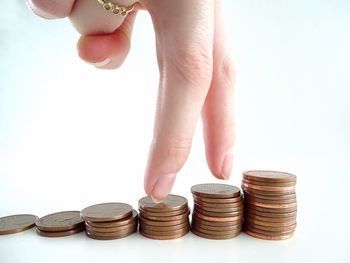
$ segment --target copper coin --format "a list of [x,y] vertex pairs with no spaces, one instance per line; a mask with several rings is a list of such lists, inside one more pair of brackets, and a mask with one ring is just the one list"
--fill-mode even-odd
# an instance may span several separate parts
[[101,236],[93,234],[88,231],[86,231],[86,235],[91,238],[93,239],[100,240],[111,240],[123,238],[128,236],[136,232],[138,230],[136,229],[132,229],[128,232],[124,232],[121,234],[120,234],[113,236]]
[[172,211],[166,212],[152,212],[145,210],[141,209],[141,208],[139,209],[140,213],[143,217],[155,217],[168,216],[166,217],[180,215],[185,213],[189,211],[189,207],[186,207],[179,210]]
[[268,204],[287,204],[296,203],[297,201],[297,199],[296,198],[290,199],[281,200],[277,198],[271,199],[267,199],[257,198],[253,196],[247,195],[249,196],[245,196],[245,201],[248,202],[254,202]]
[[240,202],[230,203],[210,203],[198,201],[195,200],[194,203],[199,206],[205,208],[213,208],[222,209],[231,208],[235,208],[239,207],[243,205],[243,200],[239,201]]
[[281,231],[268,231],[256,228],[249,225],[244,225],[244,229],[246,229],[253,232],[261,234],[266,235],[274,236],[287,235],[294,232],[294,228],[293,230]]
[[194,208],[195,209],[202,211],[212,212],[217,213],[233,213],[240,212],[244,207],[243,203],[236,207],[230,208],[223,208],[207,207],[201,206],[195,203]]
[[249,213],[246,212],[244,218],[247,219],[252,220],[256,220],[261,222],[274,223],[279,224],[279,223],[283,224],[287,224],[290,222],[295,222],[296,220],[296,214],[295,216],[287,217],[272,217],[260,216],[255,214]]
[[232,217],[240,215],[243,215],[243,207],[242,205],[242,209],[234,212],[212,212],[201,209],[200,209],[197,207],[193,210],[203,215],[213,217]]
[[80,211],[63,211],[65,212],[60,212],[47,215],[43,217],[42,217],[36,221],[36,227],[41,230],[44,231],[55,231],[53,232],[62,231],[67,231],[69,230],[78,228],[83,226],[84,224],[84,220],[82,216],[80,215]]
[[152,239],[159,240],[167,240],[176,239],[184,236],[190,231],[189,230],[176,234],[169,235],[167,236],[161,235],[157,235],[146,233],[142,231],[139,233],[145,237]]
[[101,203],[103,204],[99,204],[87,207],[88,208],[83,209],[81,213],[84,218],[88,221],[99,222],[105,222],[122,219],[131,215],[133,210],[131,206],[127,204],[123,203]]
[[249,203],[245,203],[245,208],[248,209],[254,210],[262,212],[273,213],[288,213],[295,212],[297,211],[297,207],[285,208],[267,208],[253,205]]
[[86,230],[90,234],[95,236],[104,237],[108,237],[112,236],[113,237],[126,234],[127,233],[129,233],[138,228],[136,224],[132,224],[134,225],[130,225],[128,228],[124,228],[121,230],[110,232],[103,232],[97,231],[90,229],[90,228]]
[[31,228],[35,226],[35,223],[38,218],[37,216],[28,214],[20,214],[18,215],[13,215],[0,218],[0,235],[3,235],[12,234],[24,231]]
[[202,227],[197,225],[193,225],[191,229],[192,231],[193,229],[205,234],[221,236],[230,235],[234,234],[239,233],[242,231],[242,226],[240,226],[237,228],[229,230],[222,231],[216,230],[210,230],[203,228]]
[[256,229],[267,231],[275,232],[282,231],[284,232],[289,231],[294,231],[296,227],[296,222],[294,225],[286,226],[276,227],[278,226],[268,226],[258,225],[254,223],[249,222],[245,222],[245,225],[250,227],[254,227]]
[[245,213],[253,214],[264,217],[275,218],[287,218],[296,217],[297,213],[295,210],[295,212],[281,213],[267,212],[263,212],[248,208],[247,206],[245,209]]
[[267,191],[282,192],[282,193],[285,192],[295,191],[295,186],[277,187],[279,186],[263,186],[250,184],[243,182],[242,183],[242,187],[244,186],[245,188],[257,190],[263,191]]
[[51,231],[44,231],[37,228],[36,231],[38,235],[46,237],[63,237],[73,235],[81,232],[85,230],[85,226],[81,227],[79,227],[75,229],[73,229],[66,231],[55,231],[57,232]]
[[142,218],[147,218],[148,220],[159,221],[175,221],[183,219],[188,217],[190,213],[190,211],[188,211],[184,213],[179,215],[173,216],[168,216],[170,217],[164,216],[149,216],[145,217],[142,213],[140,216],[144,217]]
[[92,232],[98,232],[105,233],[118,232],[126,230],[132,228],[136,226],[137,222],[136,221],[127,225],[115,227],[98,227],[90,226],[87,222],[86,225],[86,229],[87,229]]
[[256,238],[267,240],[285,240],[291,238],[293,235],[293,233],[292,233],[285,235],[275,236],[260,234],[261,233],[256,233],[247,229],[245,229],[244,232],[249,235]]
[[202,214],[195,211],[194,210],[194,215],[199,218],[204,220],[218,222],[226,222],[240,220],[243,218],[243,215],[236,216],[232,217],[217,217],[207,216]]
[[139,209],[141,209],[145,211],[154,212],[167,212],[179,210],[184,209],[188,207],[188,203],[187,199],[181,196],[175,195],[169,195],[160,203],[154,203],[152,199],[148,196],[144,197],[139,200]]
[[186,222],[190,221],[189,220],[189,218],[187,216],[178,220],[168,221],[159,221],[151,220],[144,218],[141,215],[140,218],[140,224],[145,224],[155,226],[171,226],[176,225]]
[[131,215],[125,218],[113,221],[103,222],[98,222],[86,221],[86,222],[89,226],[98,227],[107,227],[105,228],[113,227],[117,227],[127,225],[136,221],[137,221],[138,217],[138,215],[137,211],[133,209]]
[[283,187],[288,187],[295,186],[296,184],[296,182],[275,182],[257,181],[251,180],[244,178],[243,178],[242,182],[249,184],[251,184],[261,186],[266,186]]
[[242,224],[242,221],[243,217],[238,218],[237,220],[231,221],[210,221],[199,218],[194,215],[193,215],[192,219],[192,223],[196,222],[197,223],[203,224],[209,226],[218,227],[235,226],[239,224]]
[[277,171],[259,170],[250,170],[252,171],[247,171],[243,172],[243,178],[255,181],[270,182],[295,182],[297,177],[293,174],[284,172]]
[[209,198],[234,198],[240,196],[241,193],[239,188],[231,185],[223,184],[218,184],[213,183],[209,184],[200,184],[192,186],[191,189],[192,194],[197,196]]
[[262,203],[249,200],[245,203],[259,207],[265,208],[280,209],[296,208],[297,207],[297,203],[281,204],[276,204]]
[[233,233],[235,234],[221,235],[212,235],[203,233],[195,229],[191,229],[191,232],[198,236],[209,239],[219,240],[230,239],[235,237],[239,235],[240,233],[241,232]]
[[294,192],[289,194],[275,195],[268,195],[260,194],[244,191],[244,197],[247,198],[257,198],[265,200],[281,200],[279,201],[286,200],[291,200],[296,199],[296,193]]
[[290,195],[295,194],[295,189],[289,190],[275,191],[277,190],[271,191],[260,190],[249,188],[251,187],[247,187],[242,184],[241,186],[244,193],[252,194],[253,195],[270,196],[277,196],[280,198],[286,195]]
[[200,223],[200,221],[193,221],[191,225],[191,227],[199,228],[208,230],[213,231],[219,231],[217,232],[226,231],[232,231],[236,230],[240,228],[242,228],[242,224],[238,224],[229,226],[210,226]]
[[139,231],[144,233],[153,235],[162,236],[168,236],[175,235],[183,233],[187,233],[189,230],[189,225],[182,228],[177,229],[169,231],[158,231],[142,228],[142,225],[139,229]]
[[189,227],[189,222],[185,222],[183,223],[178,225],[168,226],[155,226],[144,224],[140,225],[142,226],[142,229],[147,230],[152,232],[153,231],[157,231],[162,232],[171,231],[184,228]]
[[193,195],[193,199],[196,201],[208,203],[221,204],[227,204],[239,202],[242,200],[242,196],[240,195],[236,197],[232,198],[209,198]]

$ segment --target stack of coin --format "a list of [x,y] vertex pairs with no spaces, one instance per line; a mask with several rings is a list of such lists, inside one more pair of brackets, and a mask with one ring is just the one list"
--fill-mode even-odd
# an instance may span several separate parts
[[94,239],[103,240],[109,240],[122,238],[128,236],[137,231],[138,225],[138,218],[137,211],[133,209],[130,205],[123,203],[103,203],[91,206],[90,206],[82,210],[81,214],[85,220],[86,232],[87,236]]
[[296,180],[296,176],[292,174],[283,172],[254,170],[256,171],[247,171],[243,173],[242,188],[244,192],[245,202],[244,230],[247,234],[258,238],[270,240],[282,240],[290,238],[293,234],[296,227],[297,203],[295,190]]
[[210,239],[229,239],[235,237],[241,232],[243,215],[244,212],[243,207],[243,201],[240,189],[234,186],[223,184],[199,184],[192,187],[191,190],[194,200],[194,209],[192,217],[191,229],[193,233],[199,236]]
[[0,235],[5,235],[17,233],[33,228],[35,225],[36,220],[37,221],[38,217],[34,215],[28,214],[21,214],[17,215],[13,215],[0,218]]
[[40,236],[51,237],[62,237],[71,235],[76,234],[82,232],[85,228],[84,224],[84,220],[81,216],[79,211],[63,211],[65,212],[60,212],[47,215],[41,218],[36,221],[36,227],[37,227],[36,231]]
[[144,236],[153,239],[163,240],[174,239],[184,236],[189,232],[189,216],[190,212],[186,198],[176,195],[170,195],[160,203],[154,203],[150,197],[144,197],[139,200],[140,226],[139,232]]

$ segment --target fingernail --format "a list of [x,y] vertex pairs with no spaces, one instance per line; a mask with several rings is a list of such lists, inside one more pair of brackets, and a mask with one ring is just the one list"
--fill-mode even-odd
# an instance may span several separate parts
[[104,61],[98,62],[89,62],[87,63],[96,67],[101,67],[106,65],[110,63],[111,61],[111,59],[109,58],[105,59]]
[[224,158],[221,170],[222,177],[226,180],[228,180],[231,174],[233,165],[233,148],[230,148],[226,153],[224,157]]
[[151,195],[152,200],[156,203],[160,203],[161,201],[165,199],[170,192],[175,181],[176,175],[176,173],[169,173],[171,174],[164,175],[159,177],[153,188]]

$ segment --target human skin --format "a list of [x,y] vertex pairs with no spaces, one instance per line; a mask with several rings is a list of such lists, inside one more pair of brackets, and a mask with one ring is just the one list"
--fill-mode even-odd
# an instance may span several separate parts
[[[79,56],[85,61],[101,69],[114,69],[120,67],[128,55],[134,22],[138,10],[143,9],[148,11],[151,15],[155,32],[158,63],[160,78],[154,129],[145,175],[144,183],[145,191],[154,201],[159,202],[169,194],[175,181],[176,175],[183,166],[189,155],[196,123],[201,115],[202,121],[207,163],[212,174],[219,179],[228,179],[232,171],[234,136],[233,97],[235,76],[223,19],[221,0],[141,0],[135,4],[135,10],[125,17],[108,12],[95,0],[29,0],[28,4],[37,15],[50,19],[69,17],[73,25],[81,35],[77,45]],[[126,6],[133,4],[133,0],[119,0],[115,3]]]

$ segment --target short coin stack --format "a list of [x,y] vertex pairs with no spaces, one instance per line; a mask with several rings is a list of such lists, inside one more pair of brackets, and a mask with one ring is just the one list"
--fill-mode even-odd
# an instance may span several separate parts
[[186,198],[176,195],[170,195],[160,203],[154,203],[150,197],[144,197],[139,200],[140,224],[140,233],[144,236],[153,239],[163,240],[174,239],[184,236],[189,232],[190,223],[189,222],[189,216],[190,212]]
[[192,217],[191,229],[193,233],[199,236],[210,239],[229,239],[235,237],[241,232],[243,215],[244,212],[243,207],[243,201],[240,189],[234,186],[223,184],[199,184],[192,187],[191,190],[194,200],[194,209]]
[[81,216],[79,211],[62,211],[64,212],[53,213],[40,218],[36,222],[36,227],[37,227],[36,231],[40,236],[51,237],[62,237],[76,234],[81,232],[85,230],[84,220]]
[[5,235],[18,233],[32,228],[35,226],[35,222],[37,221],[38,217],[34,215],[28,214],[17,214],[19,215],[14,215],[3,217],[0,218],[0,235]]
[[130,205],[123,203],[103,203],[95,205],[83,209],[81,213],[85,220],[86,232],[87,236],[94,239],[103,240],[109,240],[122,238],[128,236],[137,231],[138,223],[138,218],[137,211],[133,209]]
[[243,173],[242,188],[244,192],[245,202],[245,207],[244,230],[247,234],[258,238],[270,240],[281,240],[290,238],[293,234],[296,227],[297,203],[295,190],[296,180],[296,176],[292,174],[283,172],[254,170],[256,171],[248,171]]

